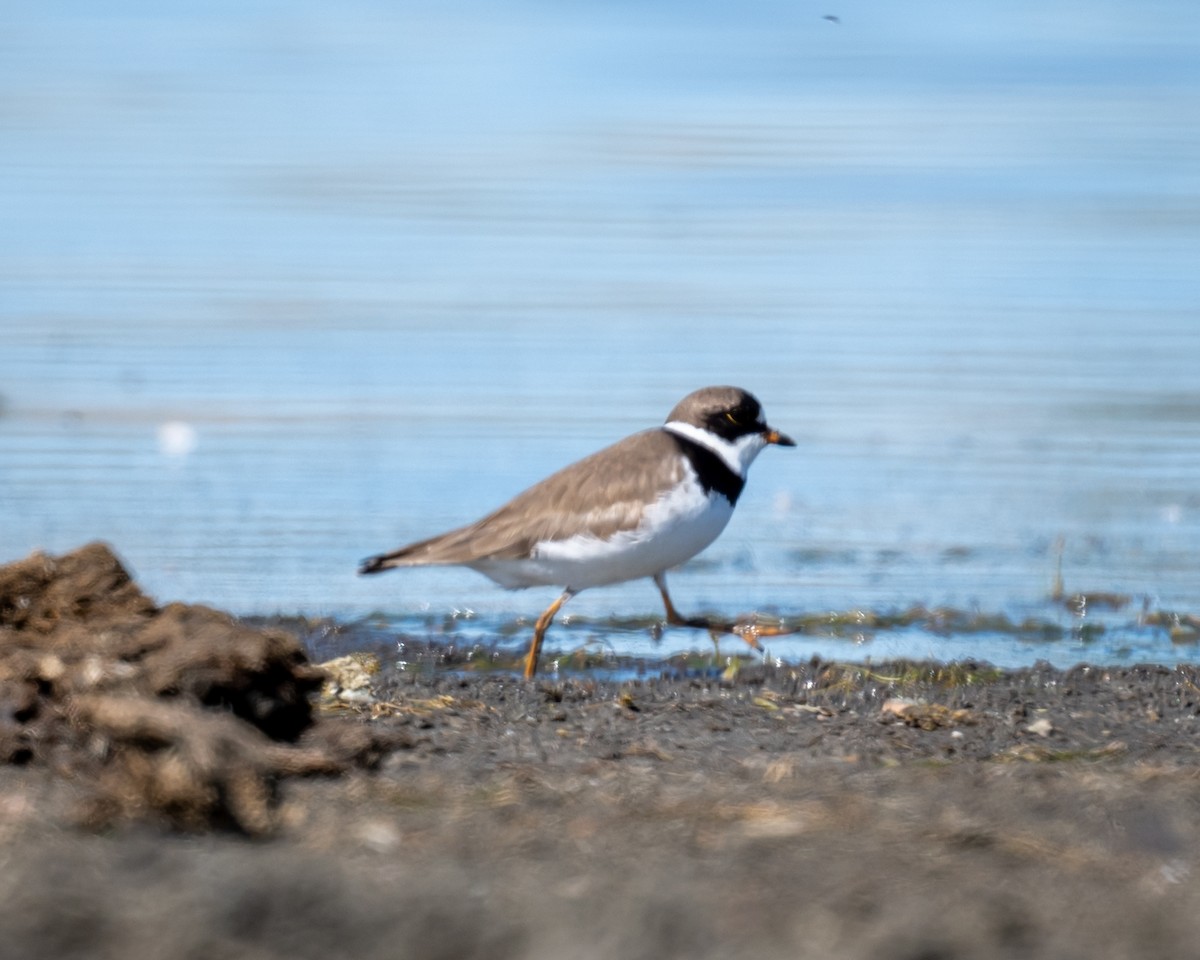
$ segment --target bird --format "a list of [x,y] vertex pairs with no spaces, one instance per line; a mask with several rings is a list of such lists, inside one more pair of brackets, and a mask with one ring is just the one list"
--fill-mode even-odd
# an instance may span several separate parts
[[534,679],[546,631],[561,607],[582,590],[648,577],[659,588],[668,624],[737,634],[757,649],[759,628],[680,615],[669,596],[665,574],[707,548],[725,528],[742,493],[749,466],[766,446],[795,447],[793,439],[768,425],[760,403],[749,391],[733,386],[709,386],[688,394],[671,410],[662,426],[640,431],[559,470],[475,522],[365,559],[357,569],[362,576],[402,567],[446,565],[469,567],[508,589],[556,585],[564,590],[537,620],[524,663],[524,678]]

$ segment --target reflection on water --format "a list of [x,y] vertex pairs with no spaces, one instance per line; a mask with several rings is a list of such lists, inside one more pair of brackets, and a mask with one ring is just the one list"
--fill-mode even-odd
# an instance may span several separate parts
[[[723,612],[899,611],[941,605],[1060,629],[1051,639],[904,625],[853,638],[814,634],[774,647],[778,654],[987,656],[997,661],[1191,657],[1186,635],[1146,622],[1141,611],[1200,611],[1200,387],[1200,204],[1200,65],[1194,4],[1163,0],[1151,16],[1093,4],[890,5],[865,1],[833,23],[796,4],[724,5],[360,4],[351,9],[265,1],[156,12],[128,0],[96,13],[34,6],[10,16],[0,64],[0,288],[0,544],[5,558],[100,538],[114,542],[152,593],[236,608],[358,617],[377,609],[413,625],[469,608],[484,632],[537,614],[550,596],[503,592],[469,571],[417,571],[357,580],[357,559],[473,518],[561,464],[660,419],[681,395],[708,382],[749,386],[800,449],[760,458],[726,535],[672,581],[679,606]],[[657,612],[657,593],[648,582],[582,593],[570,613],[620,649],[678,649],[698,638],[604,624]],[[1129,594],[1125,609],[1087,612],[1104,634],[1079,633],[1079,613],[1049,600],[1060,561],[1066,590]]]

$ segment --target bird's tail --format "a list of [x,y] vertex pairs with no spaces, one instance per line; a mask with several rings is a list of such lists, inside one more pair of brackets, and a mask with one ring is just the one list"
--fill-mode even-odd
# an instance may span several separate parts
[[405,565],[402,558],[410,551],[406,548],[389,553],[381,554],[366,558],[360,564],[357,572],[361,575],[374,574]]
[[464,530],[454,530],[447,533],[403,546],[389,552],[369,557],[362,561],[358,569],[359,574],[372,574],[400,567],[462,563],[473,557],[469,551],[464,552],[460,545]]
[[478,551],[470,536],[475,527],[462,527],[428,539],[408,544],[389,552],[369,557],[362,561],[358,569],[358,574],[372,574],[399,567],[465,564],[479,558]]

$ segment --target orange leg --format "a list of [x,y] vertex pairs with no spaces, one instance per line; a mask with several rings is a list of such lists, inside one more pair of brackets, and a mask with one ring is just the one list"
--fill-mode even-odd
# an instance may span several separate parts
[[535,624],[534,635],[527,654],[524,670],[524,675],[527,680],[532,678],[537,674],[538,661],[546,630],[561,607],[574,595],[574,591],[568,589],[561,595],[544,611]]
[[675,608],[668,592],[664,574],[658,574],[653,577],[662,597],[669,625],[705,629],[714,634],[726,633],[738,636],[752,648],[761,651],[762,647],[758,640],[759,636],[778,636],[795,633],[797,629],[780,626],[759,625],[752,622],[714,621],[699,617],[683,617]]
[[686,619],[681,616],[674,606],[667,589],[665,578],[664,574],[656,574],[653,579],[660,592],[664,605],[668,624],[672,625],[683,626],[690,625]]

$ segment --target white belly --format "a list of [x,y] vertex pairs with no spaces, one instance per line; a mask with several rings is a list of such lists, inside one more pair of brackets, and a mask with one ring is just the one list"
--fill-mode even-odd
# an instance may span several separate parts
[[530,558],[517,560],[486,560],[470,565],[504,587],[517,588],[538,585],[559,585],[575,591],[654,575],[681,564],[697,554],[714,541],[728,523],[734,507],[721,495],[708,497],[694,480],[690,480],[650,506],[636,529],[619,533],[606,541],[590,535],[578,535],[566,540],[540,543]]

